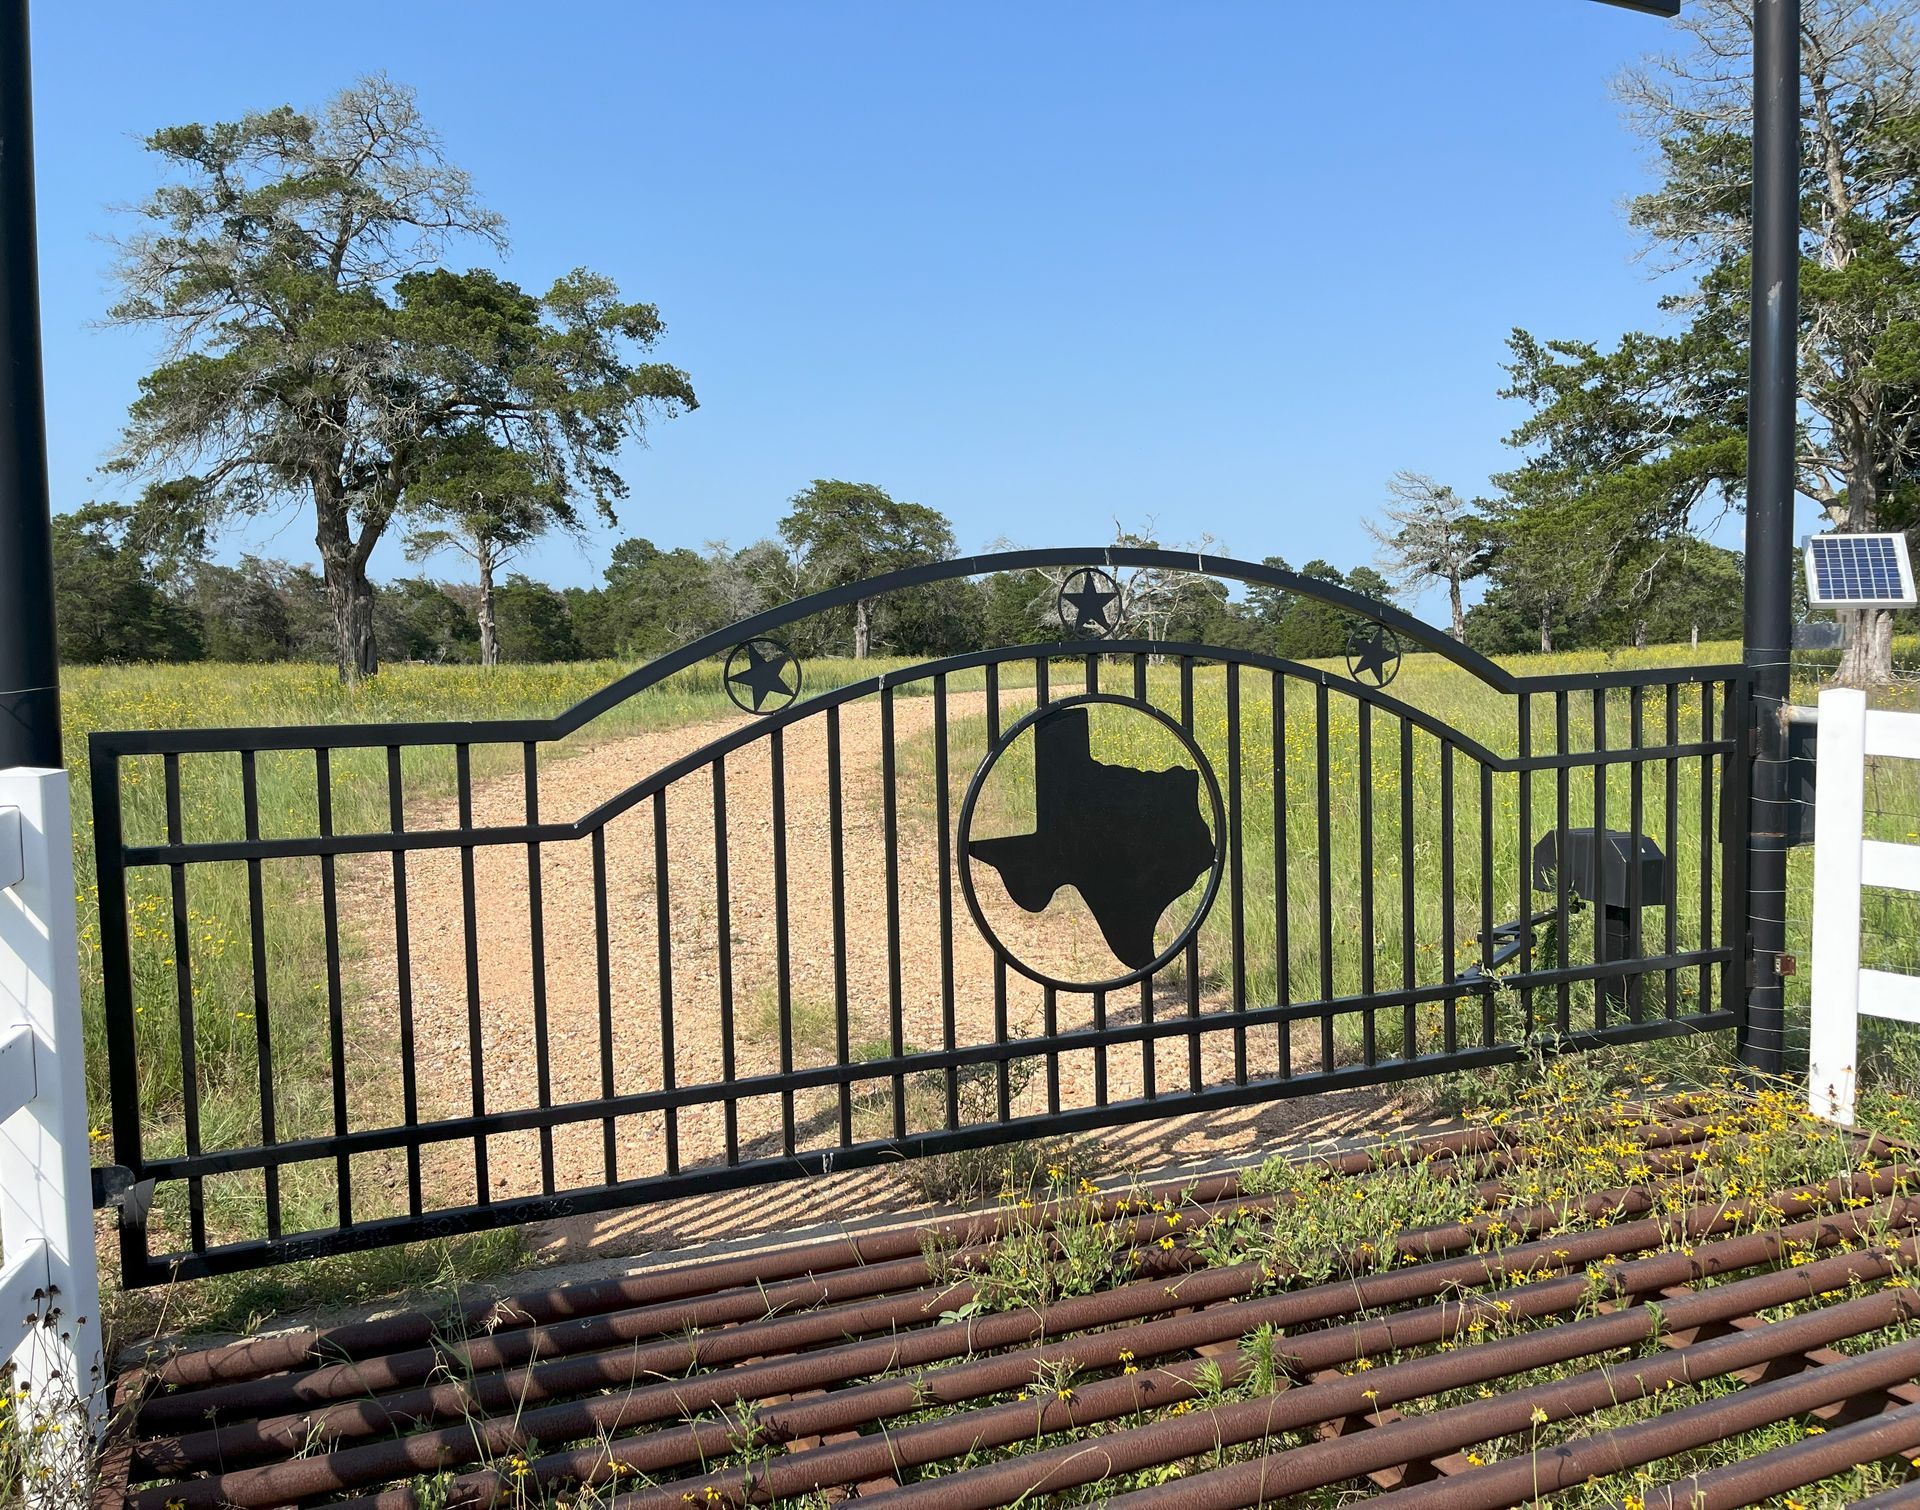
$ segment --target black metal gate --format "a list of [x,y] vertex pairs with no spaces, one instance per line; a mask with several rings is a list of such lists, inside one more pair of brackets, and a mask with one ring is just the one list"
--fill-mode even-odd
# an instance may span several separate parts
[[[154,1196],[122,1213],[123,1276],[134,1285],[554,1217],[965,1148],[1501,1063],[1545,1041],[1571,1049],[1739,1026],[1744,1002],[1747,673],[1735,664],[1519,678],[1396,610],[1264,565],[1153,549],[1027,550],[920,567],[800,600],[660,658],[551,720],[99,733],[90,742],[115,1162]],[[786,632],[852,603],[992,571],[1053,571],[1059,583],[1060,639],[966,654],[803,693]],[[1195,573],[1317,598],[1353,619],[1345,673],[1241,649],[1142,637],[1127,623],[1127,572]],[[720,683],[747,715],[645,771],[622,768],[624,743],[594,746],[586,811],[542,802],[542,753],[636,697],[718,665]],[[274,1057],[294,1026],[324,1036],[329,1076],[289,1086]],[[320,963],[280,957],[265,919],[272,908],[300,907]],[[220,804],[195,798],[237,783],[239,832],[199,831]],[[1404,640],[1457,667],[1396,679]],[[379,808],[346,812],[335,799],[348,763]],[[245,926],[231,931],[195,899],[218,894]]]

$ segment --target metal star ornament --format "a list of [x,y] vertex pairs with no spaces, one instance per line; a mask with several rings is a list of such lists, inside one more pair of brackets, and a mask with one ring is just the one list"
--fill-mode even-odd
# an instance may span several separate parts
[[1118,628],[1120,591],[1117,584],[1109,574],[1097,568],[1080,568],[1068,574],[1058,591],[1057,607],[1061,623],[1071,634],[1111,635]]
[[1381,624],[1368,624],[1355,629],[1349,639],[1346,651],[1346,659],[1349,675],[1354,680],[1382,689],[1393,681],[1399,669],[1402,652],[1398,635]]
[[[724,680],[729,698],[744,711],[757,714],[781,709],[792,703],[799,693],[801,682],[800,664],[784,644],[769,638],[755,638],[735,647],[729,654],[725,667]],[[767,706],[770,699],[777,699],[770,711]]]

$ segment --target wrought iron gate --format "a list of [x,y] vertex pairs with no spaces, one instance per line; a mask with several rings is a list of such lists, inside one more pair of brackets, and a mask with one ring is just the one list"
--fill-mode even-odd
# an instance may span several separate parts
[[[1152,549],[1028,550],[919,567],[800,600],[666,655],[551,720],[101,733],[90,743],[115,1162],[154,1196],[122,1213],[123,1276],[132,1285],[567,1215],[948,1151],[1512,1061],[1542,1041],[1577,1048],[1738,1026],[1743,1005],[1746,672],[1736,664],[1519,678],[1395,609],[1264,565]],[[816,616],[966,575],[1034,569],[1059,572],[1060,639],[968,653],[807,692],[789,634]],[[1323,600],[1355,623],[1344,673],[1242,649],[1134,636],[1120,573],[1191,572]],[[542,753],[641,694],[708,667],[747,715],[645,771],[621,768],[625,743],[595,745],[588,810],[558,813],[542,796]],[[299,1015],[325,1037],[328,1081],[287,1085],[274,1053]],[[274,953],[264,921],[271,907],[303,908],[322,976]],[[241,832],[202,832],[203,792],[238,783]],[[209,1118],[204,1084],[216,1072],[244,1089],[251,1116]],[[347,764],[384,794],[377,811],[342,809],[335,777]],[[1395,681],[1404,641],[1470,675],[1431,677]],[[244,936],[195,901],[224,894]]]

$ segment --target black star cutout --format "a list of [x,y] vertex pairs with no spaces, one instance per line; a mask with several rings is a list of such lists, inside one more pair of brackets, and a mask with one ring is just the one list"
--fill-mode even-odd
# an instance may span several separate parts
[[[791,702],[799,690],[797,662],[786,647],[771,639],[752,639],[737,647],[730,655],[725,679],[729,696],[743,710],[760,713],[770,697],[780,697],[779,707]],[[744,689],[752,695],[752,705],[750,710],[740,691],[735,689]],[[746,664],[741,670],[732,669],[743,654]],[[785,678],[790,668],[796,673],[791,684]]]
[[[1060,603],[1073,606],[1072,620],[1068,627],[1075,633],[1082,633],[1093,627],[1103,633],[1110,633],[1115,626],[1108,616],[1109,607],[1119,599],[1118,588],[1109,586],[1111,579],[1093,569],[1083,568],[1069,576],[1061,588]],[[1081,585],[1068,590],[1075,581]]]
[[1401,653],[1397,637],[1383,626],[1374,625],[1369,632],[1356,631],[1349,641],[1347,655],[1349,673],[1356,681],[1368,676],[1375,687],[1383,687],[1392,681],[1397,673]]

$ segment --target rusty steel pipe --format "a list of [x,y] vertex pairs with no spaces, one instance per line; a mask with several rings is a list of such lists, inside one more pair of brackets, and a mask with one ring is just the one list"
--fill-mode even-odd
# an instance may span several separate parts
[[[366,1359],[332,1364],[304,1372],[147,1397],[138,1416],[139,1429],[158,1433],[171,1425],[199,1424],[236,1412],[294,1411],[342,1399],[359,1399],[416,1384],[437,1374],[469,1375],[540,1360],[567,1357],[688,1331],[758,1321],[775,1314],[927,1287],[934,1277],[932,1264],[925,1254],[779,1282],[737,1287],[641,1307],[605,1312]],[[1196,1223],[1243,1211],[1270,1211],[1275,1197],[1262,1195],[1180,1208],[1182,1215]],[[1147,1212],[1129,1221],[1123,1247],[1157,1232],[1161,1215]],[[992,1249],[985,1243],[948,1255],[946,1264],[966,1268]],[[1479,1187],[1483,1193],[1497,1193],[1504,1188],[1492,1181]]]
[[[960,1283],[871,1296],[873,1278],[924,1281],[932,1277],[931,1265],[922,1257],[827,1277],[852,1280],[851,1299],[826,1309],[802,1310],[796,1303],[828,1281],[808,1279],[585,1318],[553,1328],[524,1329],[454,1347],[418,1350],[394,1357],[348,1363],[280,1379],[249,1381],[149,1400],[138,1421],[142,1427],[201,1420],[243,1406],[278,1407],[287,1414],[171,1437],[154,1435],[140,1450],[142,1464],[170,1469],[270,1454],[324,1432],[329,1440],[373,1434],[405,1419],[417,1422],[506,1399],[512,1408],[590,1388],[683,1372],[710,1362],[773,1354],[884,1330],[964,1305],[974,1292]],[[1257,1209],[1258,1196],[1220,1205],[1182,1208],[1196,1229],[1229,1211]],[[1123,1248],[1164,1229],[1165,1213],[1145,1213],[1123,1224]],[[592,1348],[590,1352],[558,1347],[514,1374],[478,1371],[521,1361],[542,1339]],[[724,1324],[725,1336],[691,1344],[683,1334]],[[990,1250],[981,1246],[953,1256],[975,1262]],[[438,1374],[461,1382],[407,1386]]]
[[[604,1434],[680,1414],[730,1405],[739,1399],[789,1393],[995,1347],[1017,1345],[1038,1336],[1106,1325],[1138,1315],[1245,1293],[1255,1277],[1209,1269],[1188,1277],[1173,1298],[1162,1283],[1150,1282],[1057,1303],[1037,1316],[1016,1312],[974,1319],[964,1327],[928,1329],[791,1358],[777,1358],[714,1375],[664,1382],[614,1395],[515,1412],[512,1420],[483,1420],[455,1428],[141,1491],[132,1498],[137,1510],[160,1510],[172,1498],[190,1505],[221,1503],[267,1504],[452,1466],[491,1453],[517,1450],[533,1437],[550,1441]],[[1829,1182],[1812,1201],[1786,1197],[1788,1210],[1805,1210],[1853,1192],[1888,1187],[1904,1176],[1894,1170]],[[1583,1236],[1609,1252],[1663,1241],[1661,1223],[1650,1220]],[[1747,1203],[1697,1209],[1681,1226],[1691,1235],[1706,1235],[1745,1218]],[[1233,1336],[1254,1322],[1240,1308],[1215,1315],[1208,1325],[1226,1328],[1218,1337],[1202,1332],[1187,1343]],[[1442,1240],[1415,1233],[1401,1242],[1404,1250],[1436,1247]],[[1591,1213],[1612,1211],[1622,1203],[1609,1197],[1590,1197],[1585,1205]],[[1419,1284],[1419,1269],[1374,1276],[1375,1280]],[[1550,1257],[1554,1241],[1533,1245],[1526,1259]],[[1471,1241],[1464,1229],[1453,1228],[1447,1243]],[[212,1440],[215,1448],[232,1442],[233,1427]],[[142,1445],[149,1458],[162,1451],[162,1443]],[[1278,1296],[1262,1305],[1281,1305],[1294,1297]],[[1506,1254],[1508,1264],[1522,1255],[1517,1247]]]
[[[1074,1339],[1011,1357],[959,1365],[910,1380],[890,1381],[835,1393],[831,1398],[774,1407],[725,1423],[728,1452],[750,1443],[820,1436],[877,1421],[887,1414],[1022,1388],[1056,1364],[1082,1369],[1116,1367],[1123,1349],[1143,1359],[1195,1345],[1189,1317],[1090,1338]],[[1422,1297],[1493,1277],[1494,1264],[1482,1263],[1479,1276],[1464,1272],[1470,1259],[1371,1276],[1350,1288],[1336,1285],[1236,1304],[1206,1338],[1221,1342],[1262,1324],[1291,1328],[1325,1316],[1325,1307],[1296,1305],[1330,1292],[1342,1313],[1411,1298],[1404,1280],[1423,1279]],[[1446,1338],[1477,1314],[1493,1314],[1503,1299],[1488,1297],[1305,1334],[1288,1356],[1291,1372],[1300,1373],[1372,1353]],[[1790,1240],[1826,1244],[1855,1238],[1874,1215],[1844,1216],[1713,1244],[1692,1255],[1670,1254],[1625,1265],[1635,1293],[1776,1259]],[[715,1437],[706,1427],[688,1427],[549,1456],[528,1465],[533,1481],[605,1478],[612,1467],[649,1474],[712,1454]],[[972,1427],[981,1437],[953,1451],[1013,1443],[1035,1433],[1032,1406],[977,1411],[960,1421],[912,1425],[885,1433],[884,1444],[901,1461],[930,1462],[945,1454],[948,1427]],[[1507,1289],[1504,1304],[1516,1316],[1550,1315],[1575,1307],[1590,1293],[1584,1276]],[[1077,1390],[1071,1415],[1080,1424],[1135,1413],[1144,1406],[1124,1375]],[[450,1503],[486,1503],[514,1489],[485,1470],[449,1484]],[[1193,1395],[1202,1364],[1158,1370],[1152,1376],[1159,1407]],[[785,1493],[811,1492],[798,1480],[859,1447],[809,1450],[792,1484],[777,1479]],[[718,1477],[672,1486],[705,1503],[740,1487]],[[400,1490],[354,1503],[356,1510],[410,1510],[411,1492]],[[1583,1262],[1609,1249],[1596,1242],[1556,1249],[1564,1265]],[[966,1477],[968,1495],[1007,1464],[970,1469]],[[853,1483],[879,1470],[863,1458],[845,1479]],[[1802,1297],[1805,1280],[1790,1280],[1778,1288],[1785,1298]],[[1835,1260],[1816,1272],[1823,1281],[1846,1278]],[[1244,1358],[1214,1360],[1231,1377]],[[1920,1201],[1906,1203],[1905,1218],[1920,1219]]]
[[[968,1469],[962,1479],[937,1479],[875,1496],[888,1506],[925,1502],[944,1510],[991,1510],[1247,1441],[1271,1432],[1290,1431],[1365,1415],[1394,1405],[1647,1340],[1658,1326],[1650,1309],[1635,1307],[1449,1353],[1434,1354],[1292,1389],[1266,1399],[1242,1402]],[[1661,1305],[1667,1324],[1696,1327],[1729,1321],[1754,1309],[1809,1297],[1837,1281],[1884,1276],[1896,1270],[1890,1257],[1849,1254],[1720,1286]],[[1023,1424],[1023,1436],[1088,1424],[1093,1394],[1121,1381],[1105,1379],[1068,1406],[1046,1405],[1037,1426],[1031,1415]],[[1660,1291],[1672,1281],[1664,1256],[1624,1265],[1616,1280],[1621,1295],[1640,1296]],[[1170,1370],[1157,1374],[1153,1401],[1124,1402],[1120,1414],[1166,1406],[1199,1391],[1156,1387]],[[1216,1360],[1229,1381],[1247,1366],[1242,1356]],[[907,1450],[911,1426],[889,1437],[896,1450]],[[1178,1372],[1189,1379],[1199,1366],[1189,1363]]]
[[[1108,1505],[1129,1510],[1238,1510],[1409,1462],[1430,1460],[1478,1442],[1527,1433],[1535,1427],[1775,1361],[1920,1315],[1920,1293],[1898,1288],[1648,1358],[1416,1417],[1220,1468],[1183,1481],[1116,1496]],[[1920,1368],[1920,1338],[1772,1384],[1752,1387],[1726,1398],[1560,1448],[1475,1469],[1438,1483],[1397,1490],[1398,1510],[1443,1506],[1450,1510],[1508,1505],[1664,1456],[1874,1387],[1901,1381]],[[1681,1418],[1733,1402],[1747,1402],[1741,1412],[1714,1411],[1706,1433]],[[1629,1452],[1619,1439],[1640,1432],[1639,1446]]]
[[[220,1419],[235,1413],[297,1410],[345,1398],[361,1398],[416,1384],[434,1375],[462,1374],[509,1367],[544,1358],[563,1357],[685,1331],[708,1328],[924,1287],[930,1277],[925,1259],[894,1260],[749,1288],[745,1287],[582,1317],[320,1367],[309,1371],[148,1397],[138,1410],[137,1429],[148,1434]],[[953,1254],[952,1262],[963,1269],[990,1249],[982,1244]]]
[[[926,1226],[910,1225],[722,1259],[716,1259],[483,1300],[463,1309],[459,1320],[464,1329],[484,1332],[557,1321],[730,1288],[864,1266],[919,1255],[926,1235],[964,1247],[994,1240],[1004,1231],[1005,1214],[996,1210]],[[171,1355],[152,1365],[154,1380],[163,1387],[191,1389],[422,1345],[434,1339],[439,1323],[425,1312],[410,1312],[324,1329],[306,1329]],[[1467,1157],[1500,1150],[1515,1139],[1512,1131],[1465,1129],[1405,1146],[1332,1156],[1309,1162],[1331,1173],[1352,1175],[1425,1158]],[[1236,1171],[1147,1186],[1141,1193],[1153,1200],[1189,1196],[1206,1202],[1239,1196],[1241,1172]],[[1049,1200],[1026,1219],[1046,1226],[1066,1207]],[[1133,1192],[1110,1192],[1102,1204],[1105,1215]]]
[[[1645,1306],[1617,1312],[1320,1383],[1002,1462],[884,1496],[889,1499],[922,1498],[944,1510],[1009,1504],[1124,1472],[1413,1398],[1646,1340],[1661,1323]],[[618,1510],[665,1510],[688,1499],[704,1506],[729,1506],[807,1494],[956,1456],[1167,1406],[1198,1396],[1211,1369],[1230,1384],[1243,1376],[1253,1360],[1243,1347],[1233,1355],[1098,1381],[1049,1402],[1017,1403],[901,1428],[760,1465],[652,1487],[621,1497]],[[1476,1318],[1530,1319],[1571,1310],[1589,1294],[1584,1275],[1286,1339],[1285,1370],[1296,1378],[1352,1359],[1455,1338]],[[1878,1278],[1894,1271],[1893,1255],[1846,1255],[1729,1284],[1661,1307],[1677,1325],[1703,1325],[1812,1295],[1857,1275]],[[1619,1293],[1648,1294],[1705,1272],[1700,1257],[1674,1254],[1639,1261],[1617,1279]]]
[[[1122,1332],[1072,1339],[1011,1355],[953,1364],[907,1378],[837,1389],[829,1398],[764,1407],[739,1420],[658,1431],[534,1459],[528,1466],[531,1481],[604,1478],[612,1467],[649,1474],[739,1447],[743,1440],[779,1442],[840,1431],[932,1404],[954,1404],[1032,1383],[1035,1367],[1061,1363],[1080,1369],[1116,1366],[1122,1348],[1144,1357],[1232,1339],[1256,1323],[1295,1328],[1353,1312],[1429,1298],[1456,1287],[1557,1270],[1661,1240],[1656,1223],[1643,1222],[1518,1246],[1501,1254],[1481,1254],[1385,1271],[1237,1304],[1236,1310],[1207,1312],[1209,1319],[1183,1318],[1177,1327],[1149,1321]],[[1776,1257],[1780,1242],[1798,1233],[1823,1244],[1856,1234],[1864,1216],[1835,1218],[1831,1230],[1812,1223],[1714,1245],[1698,1255],[1705,1272],[1726,1272]],[[1211,1282],[1258,1269],[1248,1264],[1231,1269],[1202,1270],[1179,1282],[1180,1305],[1207,1305],[1217,1300]],[[450,1502],[464,1504],[504,1486],[490,1470],[458,1478],[447,1486]],[[403,1488],[343,1504],[339,1510],[414,1510],[413,1491]],[[1676,1268],[1661,1283],[1684,1275]]]
[[[729,1258],[684,1264],[575,1285],[525,1291],[468,1305],[459,1316],[463,1329],[489,1332],[558,1321],[736,1287],[819,1274],[916,1256],[929,1231],[940,1241],[963,1247],[994,1240],[1004,1229],[1004,1213],[988,1212],[927,1226],[904,1226],[869,1234],[854,1234]],[[324,1329],[306,1329],[173,1354],[150,1365],[155,1383],[164,1388],[194,1389],[423,1345],[434,1339],[439,1323],[426,1313],[412,1312]],[[1512,1148],[1524,1127],[1462,1129],[1413,1142],[1312,1158],[1302,1164],[1333,1175],[1354,1176],[1413,1163],[1494,1155],[1525,1162]],[[1122,1199],[1190,1199],[1208,1203],[1239,1197],[1240,1170],[1145,1186],[1140,1192],[1107,1192],[1102,1212],[1110,1217]],[[1650,1149],[1700,1141],[1706,1132],[1703,1119],[1685,1116],[1636,1128]],[[1668,1108],[1681,1113],[1692,1103],[1684,1096],[1657,1103],[1632,1103],[1623,1110],[1626,1117],[1651,1117]],[[1027,1219],[1045,1225],[1056,1219],[1063,1204],[1047,1201]]]
[[[1687,1451],[1894,1384],[1912,1381],[1920,1371],[1920,1339],[1914,1339],[1748,1388],[1523,1459],[1511,1459],[1463,1474],[1445,1483],[1420,1486],[1395,1493],[1405,1510],[1423,1506],[1460,1510],[1494,1510]],[[1855,1301],[1759,1329],[1757,1338],[1865,1303]],[[1726,1347],[1746,1337],[1726,1337],[1699,1347]]]
[[[932,1297],[920,1295],[732,1327],[704,1338],[552,1360],[515,1373],[433,1385],[373,1400],[140,1443],[135,1453],[143,1468],[160,1472],[306,1449],[313,1441],[370,1435],[438,1418],[467,1420],[490,1409],[508,1412],[525,1424],[527,1435],[554,1440],[641,1424],[650,1417],[625,1411],[670,1388],[677,1408],[732,1403],[750,1379],[763,1379],[761,1394],[779,1394],[817,1385],[789,1383],[793,1370],[850,1353],[846,1347],[735,1369],[720,1386],[720,1399],[687,1405],[715,1386],[711,1375],[635,1390],[637,1380],[819,1344],[851,1333],[880,1331],[967,1305],[974,1292],[962,1284]],[[972,1319],[957,1342],[923,1329],[877,1340],[879,1361],[842,1377],[920,1364],[990,1347],[1016,1346],[1039,1336],[1200,1304],[1194,1285],[1223,1299],[1245,1294],[1262,1281],[1257,1264],[1190,1275],[1177,1295],[1155,1280],[1062,1302],[1042,1313],[1014,1312]],[[480,1455],[471,1427],[330,1453],[331,1463],[359,1462],[356,1452],[390,1465],[395,1448],[428,1455],[409,1458],[397,1469],[367,1470],[375,1478],[439,1468]],[[145,1510],[156,1510],[170,1497],[196,1503],[245,1503],[240,1485],[255,1483],[246,1469],[221,1474],[218,1495],[201,1479],[182,1484],[173,1497],[145,1491],[133,1498]],[[1491,1219],[1405,1234],[1396,1251],[1417,1256],[1456,1252],[1471,1246],[1490,1224]],[[1653,1201],[1644,1191],[1600,1192],[1577,1204],[1589,1216],[1646,1211]],[[1567,1216],[1567,1205],[1547,1205],[1514,1214],[1516,1231],[1555,1225]],[[563,1393],[625,1386],[630,1394],[526,1409],[528,1403]],[[309,1473],[301,1464],[269,1465],[253,1473]]]
[[[1666,1484],[1647,1487],[1642,1494],[1645,1510],[1739,1510],[1868,1463],[1920,1450],[1920,1404],[1909,1404],[1755,1455],[1747,1459]],[[1856,1506],[1889,1503],[1883,1495],[1855,1502]],[[1909,1487],[1920,1495],[1920,1483]]]

